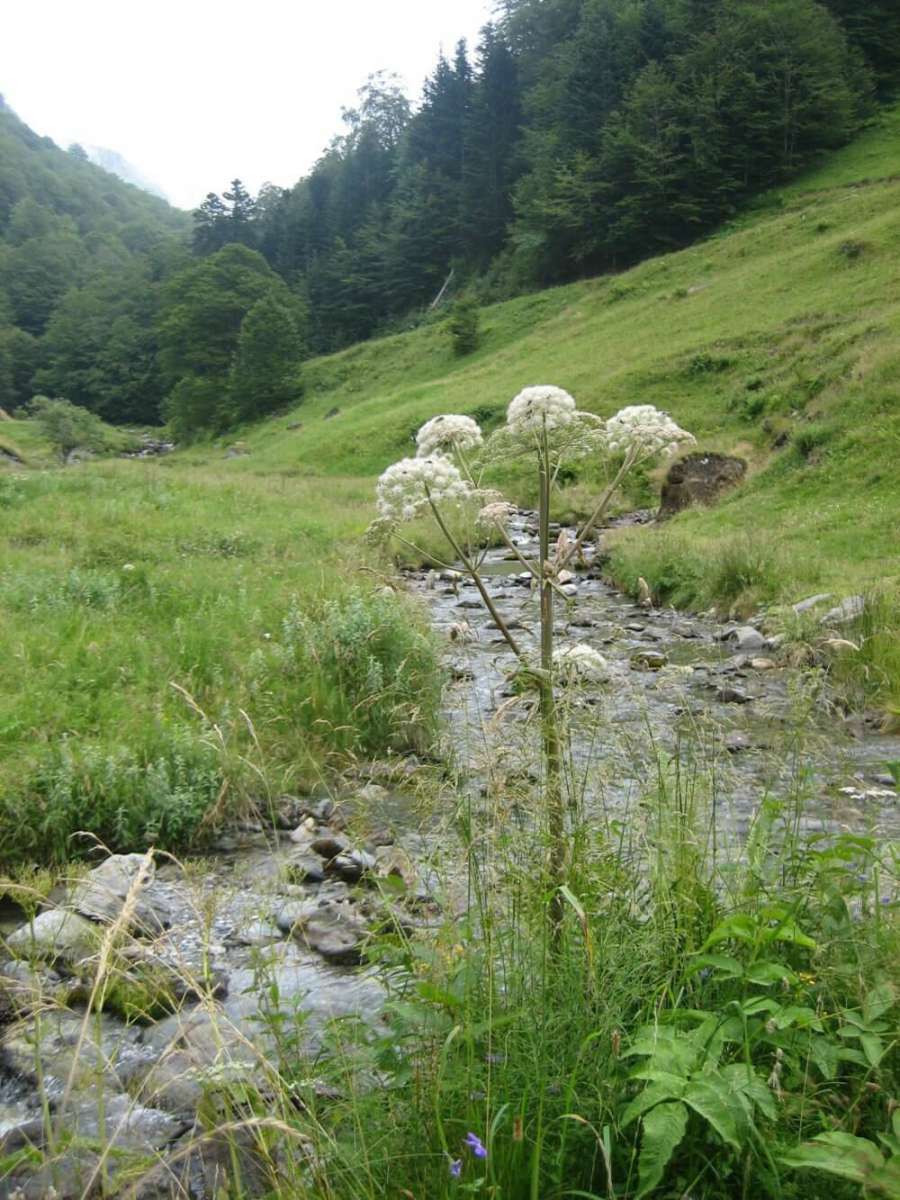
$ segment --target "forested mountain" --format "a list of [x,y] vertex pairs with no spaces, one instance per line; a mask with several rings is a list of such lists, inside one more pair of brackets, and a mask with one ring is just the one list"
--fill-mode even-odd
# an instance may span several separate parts
[[30,131],[7,110],[0,117],[0,407],[23,403],[36,389],[61,394],[116,421],[168,417],[181,437],[269,412],[296,388],[294,367],[306,351],[326,352],[415,319],[450,277],[449,297],[468,289],[486,300],[621,267],[696,239],[756,193],[788,179],[824,151],[847,141],[900,80],[900,29],[896,0],[503,0],[472,54],[462,42],[451,57],[440,56],[415,109],[389,74],[372,75],[343,117],[343,131],[293,188],[266,187],[254,198],[237,179],[220,195],[212,192],[194,215],[193,239],[183,236],[183,215],[92,167],[75,148],[67,154]]
[[188,258],[188,219],[165,203],[91,164],[79,146],[67,152],[33,132],[0,101],[0,407],[11,408],[24,403],[38,390],[62,395],[113,420],[157,420],[164,387],[157,363],[156,324],[161,281]]

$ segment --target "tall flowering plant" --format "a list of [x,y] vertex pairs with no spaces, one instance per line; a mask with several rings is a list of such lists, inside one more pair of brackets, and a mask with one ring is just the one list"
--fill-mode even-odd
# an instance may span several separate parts
[[[430,512],[444,536],[458,565],[470,576],[484,604],[511,650],[538,680],[541,739],[550,845],[549,869],[552,888],[549,917],[555,938],[560,928],[568,854],[561,777],[561,734],[556,692],[558,685],[606,678],[603,657],[587,645],[554,652],[553,610],[560,572],[581,554],[586,542],[606,514],[614,493],[634,467],[695,441],[666,414],[649,405],[628,406],[606,421],[578,410],[574,398],[558,386],[525,387],[509,404],[505,425],[486,441],[477,423],[467,416],[450,414],[433,417],[417,432],[417,457],[404,459],[385,470],[377,482],[378,520],[373,527],[381,537],[396,533],[402,524]],[[479,560],[463,548],[448,519],[451,507],[477,506],[477,526],[500,537],[533,578],[540,595],[540,657],[536,664],[524,650],[497,609],[479,569]],[[506,531],[515,509],[498,492],[481,488],[479,473],[486,461],[522,456],[534,462],[538,480],[539,545],[537,562],[525,559]],[[601,455],[614,467],[608,484],[575,538],[551,547],[550,529],[551,498],[563,465],[574,459]]]

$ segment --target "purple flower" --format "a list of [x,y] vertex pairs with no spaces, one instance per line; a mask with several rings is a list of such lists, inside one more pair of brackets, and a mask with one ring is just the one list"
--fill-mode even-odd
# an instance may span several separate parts
[[465,1144],[471,1151],[474,1157],[482,1159],[487,1158],[487,1150],[477,1135],[472,1132],[468,1132],[465,1139]]
[[459,1178],[462,1171],[462,1159],[451,1160],[449,1167],[449,1172],[452,1178]]

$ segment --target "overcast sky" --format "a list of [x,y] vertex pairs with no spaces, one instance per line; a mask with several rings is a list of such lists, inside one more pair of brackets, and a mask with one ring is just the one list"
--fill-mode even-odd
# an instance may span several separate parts
[[473,41],[494,7],[491,0],[225,0],[5,0],[0,45],[0,92],[28,125],[65,147],[74,141],[115,149],[166,192],[172,202],[189,209],[237,176],[254,192],[266,181],[288,186],[306,172],[340,126],[340,108],[354,104],[356,90],[369,74],[383,68],[400,74],[410,96],[417,99],[424,77],[431,71],[441,44],[449,56],[460,36]]

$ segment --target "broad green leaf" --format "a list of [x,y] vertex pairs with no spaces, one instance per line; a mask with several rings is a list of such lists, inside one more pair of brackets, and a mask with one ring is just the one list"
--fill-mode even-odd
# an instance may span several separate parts
[[704,952],[709,948],[721,942],[733,939],[752,943],[758,933],[758,925],[756,920],[746,914],[737,913],[722,922],[712,931],[702,948]]
[[793,919],[788,918],[780,921],[776,926],[765,930],[762,941],[766,943],[779,942],[785,942],[811,949],[816,949],[816,943],[812,938],[805,934]]
[[745,1063],[733,1063],[721,1069],[721,1075],[736,1091],[754,1105],[769,1119],[776,1120],[778,1115],[773,1095],[766,1083]]
[[742,1004],[742,1010],[746,1016],[756,1015],[763,1012],[773,1013],[779,1011],[781,1006],[772,997],[753,997]]
[[886,981],[873,989],[866,995],[863,1005],[863,1016],[866,1024],[870,1025],[893,1007],[896,1001],[896,991],[892,983]]
[[873,1034],[861,1034],[859,1039],[862,1046],[863,1051],[871,1066],[876,1067],[878,1066],[885,1052],[885,1048],[881,1039]]
[[838,1048],[828,1037],[820,1037],[811,1039],[809,1045],[810,1058],[822,1076],[824,1080],[829,1081],[836,1077],[839,1060]]
[[626,1107],[622,1114],[621,1123],[624,1128],[656,1106],[661,1103],[679,1099],[684,1086],[684,1081],[682,1081],[682,1087],[674,1094],[668,1086],[663,1084],[651,1084],[647,1087],[633,1100]]
[[639,1188],[634,1200],[640,1200],[653,1192],[662,1180],[666,1167],[685,1134],[688,1120],[688,1112],[684,1104],[677,1102],[661,1103],[645,1116],[642,1123],[642,1133],[639,1163]]
[[775,1025],[779,1029],[786,1029],[793,1025],[814,1029],[820,1032],[822,1031],[822,1025],[816,1011],[807,1006],[792,1006],[783,1007],[779,1012],[774,1014]]
[[730,956],[715,954],[700,954],[688,968],[687,972],[688,976],[692,975],[704,969],[708,969],[714,972],[716,978],[741,978],[744,973],[743,965],[736,959]]
[[740,1129],[744,1122],[744,1116],[740,1104],[731,1093],[727,1083],[719,1077],[711,1076],[692,1080],[683,1096],[684,1101],[709,1123],[724,1141],[737,1151],[740,1151]]
[[875,1169],[869,1177],[867,1183],[869,1193],[875,1196],[881,1196],[891,1200],[896,1200],[900,1195],[900,1157],[895,1156],[887,1161],[883,1167]]
[[762,961],[752,964],[746,971],[746,978],[752,982],[763,985],[780,984],[785,979],[792,983],[797,982],[797,976],[790,968],[780,963],[772,961]]
[[657,1069],[651,1065],[637,1070],[631,1074],[631,1078],[635,1080],[659,1084],[670,1089],[673,1097],[680,1096],[687,1082],[683,1076]]
[[884,1167],[884,1159],[872,1142],[846,1133],[834,1132],[821,1135],[814,1140],[782,1156],[781,1160],[785,1165],[800,1169],[817,1169],[862,1184],[866,1183],[870,1173]]

